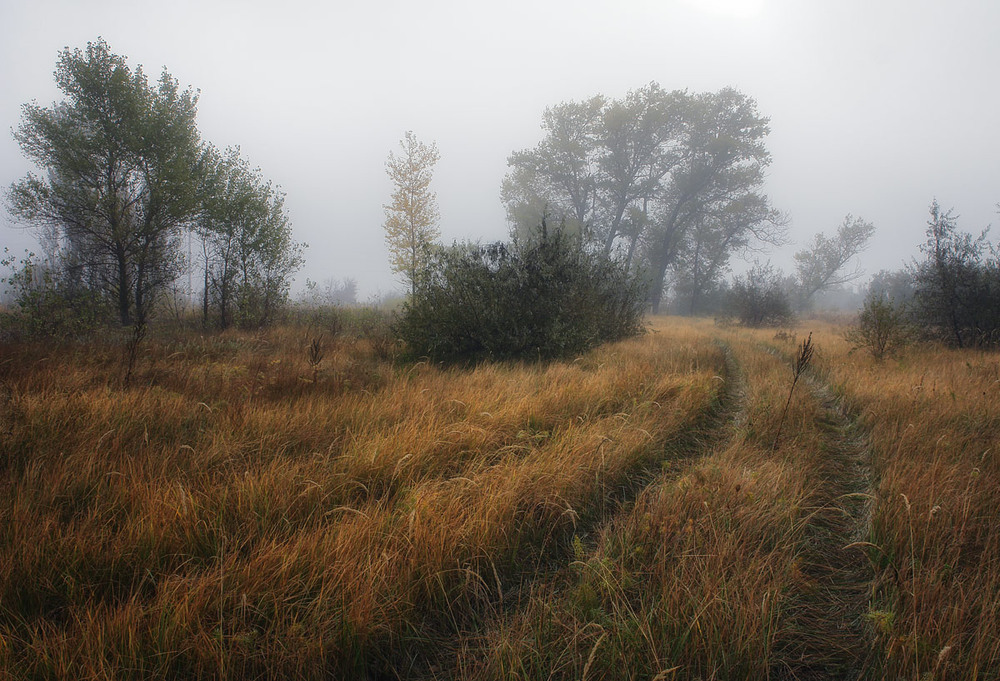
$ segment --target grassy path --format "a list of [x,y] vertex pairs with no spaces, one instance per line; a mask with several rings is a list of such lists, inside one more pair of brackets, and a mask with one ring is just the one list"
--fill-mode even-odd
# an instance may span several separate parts
[[810,373],[805,383],[821,409],[814,424],[822,431],[822,453],[814,472],[819,482],[805,529],[806,542],[801,558],[802,579],[797,581],[787,622],[789,636],[784,638],[776,652],[775,677],[801,679],[855,679],[860,677],[871,641],[865,630],[864,618],[871,589],[872,575],[863,553],[854,544],[870,537],[872,476],[869,450],[865,436],[856,420],[847,416],[826,385]]
[[635,472],[616,488],[610,490],[606,497],[603,512],[586,525],[578,527],[577,534],[587,554],[592,554],[597,548],[597,543],[602,532],[606,532],[611,521],[628,513],[642,493],[654,486],[676,477],[693,461],[704,456],[734,438],[746,420],[746,382],[738,361],[726,343],[719,341],[715,344],[722,352],[725,364],[724,374],[716,377],[722,383],[717,400],[691,423],[691,427],[678,433],[663,444],[661,456]]
[[613,628],[609,622],[597,623],[610,617],[640,621],[645,616],[630,609],[625,593],[610,594],[609,610],[624,605],[625,611],[603,612],[597,602],[613,583],[623,587],[607,569],[614,570],[605,554],[608,543],[656,492],[685,474],[694,463],[718,451],[729,448],[740,436],[747,420],[746,378],[735,353],[723,342],[715,342],[724,359],[724,374],[715,378],[721,383],[717,401],[686,429],[664,443],[659,457],[629,476],[624,483],[609,493],[601,513],[590,523],[577,526],[570,552],[552,572],[540,573],[522,585],[515,598],[510,598],[489,622],[475,631],[465,632],[449,652],[423,673],[423,677],[436,679],[545,678],[610,678],[594,664],[593,654]]
[[851,348],[836,326],[816,324],[816,337],[822,349],[815,369],[865,428],[872,452],[873,485],[870,535],[860,548],[866,551],[875,574],[867,617],[872,637],[861,677],[865,679],[950,679],[1000,681],[1000,539],[995,527],[1000,514],[1000,411],[1000,366],[995,353],[972,349],[960,350],[929,344],[910,347],[901,355],[881,363]]
[[483,608],[480,625],[459,635],[453,647],[443,648],[408,672],[409,678],[447,679],[468,678],[478,672],[470,672],[470,660],[487,654],[492,644],[512,621],[529,617],[539,599],[568,588],[577,575],[574,565],[593,557],[598,551],[601,538],[615,522],[619,522],[630,512],[640,495],[667,478],[675,477],[694,460],[733,436],[746,417],[744,394],[745,381],[738,363],[728,346],[721,342],[716,344],[724,359],[724,372],[715,379],[720,383],[716,398],[686,426],[660,444],[658,453],[630,472],[616,484],[606,488],[601,500],[590,514],[581,517],[576,523],[571,544],[550,547],[549,559],[532,572],[499,578],[504,583],[490,609]]

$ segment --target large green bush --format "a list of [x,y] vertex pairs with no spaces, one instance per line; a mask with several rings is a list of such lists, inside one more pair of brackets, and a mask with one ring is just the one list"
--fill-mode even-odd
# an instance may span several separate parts
[[646,287],[619,262],[584,248],[578,238],[560,231],[544,232],[524,244],[462,244],[437,251],[418,280],[414,295],[405,305],[396,330],[411,354],[445,360],[536,358],[550,358],[580,352],[601,343],[641,333]]

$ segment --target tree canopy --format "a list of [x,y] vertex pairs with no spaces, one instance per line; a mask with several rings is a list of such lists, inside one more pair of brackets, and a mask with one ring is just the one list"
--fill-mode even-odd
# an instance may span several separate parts
[[528,233],[546,215],[579,230],[589,242],[599,244],[606,254],[620,251],[629,267],[645,267],[651,280],[651,301],[655,312],[659,307],[669,271],[700,288],[718,280],[732,253],[748,247],[752,242],[779,243],[784,239],[784,220],[762,191],[765,170],[771,159],[764,145],[768,120],[757,111],[756,101],[729,87],[714,93],[669,92],[654,82],[615,101],[599,95],[582,102],[568,102],[549,108],[543,116],[544,139],[533,149],[512,153],[501,193],[514,233]]
[[23,153],[43,171],[39,174],[31,173],[11,186],[7,201],[14,218],[43,230],[55,265],[79,286],[99,293],[112,305],[121,324],[144,323],[158,294],[175,280],[186,263],[179,244],[185,231],[197,228],[206,241],[206,301],[210,284],[219,295],[224,324],[228,316],[227,301],[238,292],[243,311],[252,296],[261,311],[270,310],[287,292],[288,278],[301,262],[301,248],[292,241],[282,195],[234,154],[224,157],[202,141],[196,123],[198,92],[182,88],[165,69],[156,83],[150,83],[141,66],[134,69],[101,38],[82,49],[66,49],[59,54],[54,78],[65,99],[46,107],[31,103],[24,106],[21,124],[13,134]]
[[434,166],[440,157],[435,144],[428,145],[418,140],[412,131],[407,131],[400,143],[403,153],[399,156],[390,151],[386,165],[387,172],[394,185],[390,203],[385,205],[385,239],[390,252],[390,261],[392,269],[403,276],[410,284],[412,293],[415,289],[420,271],[428,260],[430,247],[439,234],[438,224],[439,216],[435,194],[430,189]]
[[61,247],[80,275],[114,300],[121,323],[145,319],[155,292],[175,276],[180,263],[176,244],[181,228],[199,209],[196,178],[201,158],[200,137],[195,123],[197,94],[189,89],[183,90],[165,70],[156,85],[151,85],[141,67],[134,70],[101,39],[83,50],[63,50],[55,71],[56,83],[67,99],[51,106],[24,105],[22,123],[14,135],[25,156],[46,170],[44,177],[32,174],[11,186],[10,199],[12,214],[26,222],[56,230]]
[[284,194],[263,178],[259,169],[252,168],[237,149],[229,149],[223,156],[211,149],[206,175],[204,205],[197,224],[204,245],[206,278],[205,287],[205,302],[212,298],[218,307],[220,325],[225,328],[236,319],[244,326],[257,326],[270,321],[279,303],[286,297],[289,277],[302,264],[301,246],[292,240],[291,227],[284,209]]

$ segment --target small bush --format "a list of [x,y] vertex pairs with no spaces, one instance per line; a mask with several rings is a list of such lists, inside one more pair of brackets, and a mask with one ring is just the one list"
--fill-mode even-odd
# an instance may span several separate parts
[[524,244],[458,245],[435,252],[417,285],[415,294],[406,304],[396,330],[412,354],[446,360],[477,359],[550,358],[580,352],[601,343],[641,333],[646,288],[617,261],[587,250],[577,238],[558,231],[548,235],[543,229],[539,237]]
[[109,313],[97,294],[75,282],[60,269],[26,251],[24,257],[18,258],[5,249],[0,265],[9,269],[9,273],[0,280],[14,304],[12,311],[0,313],[0,340],[18,338],[51,338],[64,340],[87,336],[109,321]]
[[871,291],[867,297],[856,324],[850,327],[844,334],[845,339],[853,345],[854,350],[865,349],[878,361],[897,352],[910,341],[911,332],[904,306],[895,304],[893,300],[877,291]]
[[752,327],[775,326],[787,326],[792,319],[792,309],[789,297],[783,287],[781,275],[769,264],[756,264],[751,270],[736,278],[729,292],[729,313],[744,326]]

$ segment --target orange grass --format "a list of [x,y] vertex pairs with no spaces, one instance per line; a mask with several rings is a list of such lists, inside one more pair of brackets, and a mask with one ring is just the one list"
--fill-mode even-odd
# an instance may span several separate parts
[[872,531],[866,552],[878,571],[869,616],[877,633],[877,646],[872,650],[873,678],[942,679],[1000,679],[1000,540],[996,531],[1000,515],[1000,356],[982,351],[945,349],[932,345],[910,347],[900,358],[879,363],[860,352],[851,354],[837,327],[817,327],[817,342],[823,349],[818,366],[869,431],[874,454],[876,487],[873,491]]
[[678,679],[765,678],[785,670],[781,647],[804,633],[790,628],[787,615],[796,607],[790,592],[807,579],[801,571],[805,526],[816,502],[816,459],[823,453],[816,401],[804,395],[792,402],[786,425],[788,435],[775,452],[771,448],[788,387],[786,363],[752,349],[747,338],[726,334],[736,363],[743,369],[745,393],[721,439],[678,473],[666,473],[639,496],[634,506],[619,513],[601,528],[595,549],[588,551],[579,543],[576,558],[560,579],[540,586],[516,611],[504,615],[484,633],[472,635],[458,645],[454,677],[481,679]]
[[[382,348],[362,340],[328,340],[318,368],[307,361],[312,331],[290,325],[261,334],[173,332],[147,341],[130,388],[122,389],[122,346],[112,339],[82,347],[5,347],[0,370],[0,678],[225,678],[698,679],[806,677],[920,679],[1000,679],[1000,460],[1000,371],[996,355],[919,346],[882,365],[849,350],[836,325],[800,324],[799,336],[815,330],[816,370],[795,390],[777,449],[772,447],[789,387],[794,343],[769,331],[725,330],[700,321],[656,320],[654,333],[564,362],[452,368],[378,360]],[[854,419],[870,446],[870,464],[848,457]],[[838,595],[825,580],[860,588],[862,604]],[[846,417],[821,400],[824,382],[844,401]],[[864,570],[847,569],[844,554],[856,555]],[[729,367],[712,338],[728,344]],[[871,516],[855,517],[864,498]]]
[[720,352],[684,333],[657,334],[600,349],[572,362],[543,365],[487,365],[474,369],[444,369],[429,365],[401,366],[375,361],[363,343],[341,341],[330,348],[315,377],[301,330],[286,328],[255,337],[233,332],[211,337],[183,336],[148,344],[131,388],[121,389],[120,349],[113,344],[73,349],[12,348],[0,370],[7,397],[1,406],[7,430],[0,467],[0,670],[19,678],[283,677],[318,678],[400,670],[460,628],[475,624],[479,611],[567,551],[573,528],[601,514],[609,496],[639,470],[658,461],[663,444],[708,410],[716,397]]

